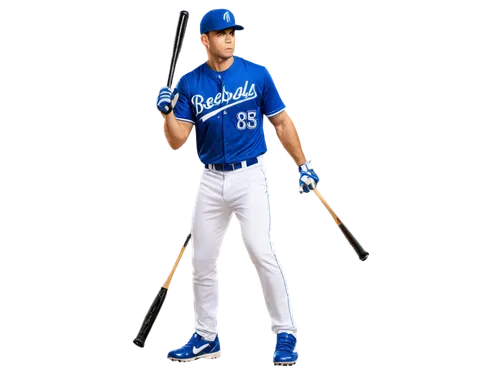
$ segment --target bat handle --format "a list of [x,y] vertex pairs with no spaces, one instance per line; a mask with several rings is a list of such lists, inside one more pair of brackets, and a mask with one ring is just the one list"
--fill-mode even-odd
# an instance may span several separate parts
[[[314,193],[314,191],[312,191],[318,187],[314,181],[312,182],[307,186],[309,189],[310,190]],[[319,188],[318,189],[319,191]]]
[[183,242],[182,240],[182,247],[186,247],[189,242],[190,239],[191,241],[191,232],[187,232],[186,237],[186,239],[185,237]]

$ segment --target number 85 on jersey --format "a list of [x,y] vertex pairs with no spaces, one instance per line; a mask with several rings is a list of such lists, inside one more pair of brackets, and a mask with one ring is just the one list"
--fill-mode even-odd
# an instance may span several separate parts
[[256,120],[255,119],[256,115],[256,111],[254,110],[250,110],[246,112],[239,112],[237,115],[237,125],[238,130],[244,130],[247,128],[251,130],[256,128],[257,124]]

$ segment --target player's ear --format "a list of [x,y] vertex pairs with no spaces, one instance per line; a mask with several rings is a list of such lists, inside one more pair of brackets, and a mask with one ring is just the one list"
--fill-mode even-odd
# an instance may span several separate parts
[[208,48],[209,43],[209,39],[207,34],[203,33],[205,34],[202,34],[200,38],[203,45]]

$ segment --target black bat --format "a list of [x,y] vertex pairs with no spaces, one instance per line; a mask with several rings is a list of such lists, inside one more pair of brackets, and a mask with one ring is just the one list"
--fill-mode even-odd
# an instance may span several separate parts
[[137,336],[133,341],[138,347],[143,347],[151,329],[162,306],[168,290],[168,288],[174,273],[186,247],[191,237],[191,234],[189,234],[177,259],[172,270],[167,279],[161,288],[145,317],[140,330]]
[[169,87],[171,86],[173,78],[178,57],[181,50],[182,45],[187,24],[189,16],[189,13],[184,10],[180,12],[174,44],[170,68],[167,85]]
[[[181,9],[177,15],[177,20],[174,27],[174,37],[172,40],[172,47],[167,67],[167,76],[164,84],[168,87],[172,87],[176,76],[177,67],[186,43],[185,41],[189,25],[189,21],[191,20],[191,13],[186,9]],[[167,139],[165,137],[162,121],[160,121],[160,134],[162,134],[166,143]]]

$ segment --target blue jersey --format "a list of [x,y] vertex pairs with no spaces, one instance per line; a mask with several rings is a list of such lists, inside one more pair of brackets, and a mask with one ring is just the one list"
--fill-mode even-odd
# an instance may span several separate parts
[[267,149],[264,137],[263,124],[263,115],[270,117],[284,110],[285,106],[280,97],[272,79],[266,68],[235,56],[234,61],[230,68],[222,72],[217,72],[213,70],[205,63],[181,78],[177,86],[179,98],[174,109],[174,114],[178,120],[190,122],[195,125],[196,133],[197,149],[200,160],[205,164],[235,163],[255,157],[265,153]]

